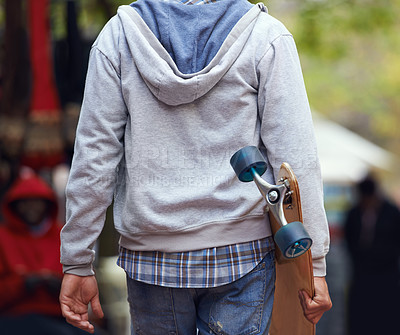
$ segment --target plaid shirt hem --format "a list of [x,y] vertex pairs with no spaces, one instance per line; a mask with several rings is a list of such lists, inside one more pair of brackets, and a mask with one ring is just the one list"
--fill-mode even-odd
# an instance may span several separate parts
[[168,253],[156,251],[134,251],[121,247],[117,264],[126,271],[129,277],[136,280],[150,284],[168,287],[181,288],[205,288],[214,287],[230,283],[242,277],[249,272],[264,258],[266,254],[274,249],[274,243],[272,237],[268,237],[263,239],[249,242],[201,250],[173,253]]

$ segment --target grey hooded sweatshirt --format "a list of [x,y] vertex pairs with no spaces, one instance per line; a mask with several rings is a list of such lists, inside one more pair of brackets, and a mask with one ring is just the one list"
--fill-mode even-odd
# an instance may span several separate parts
[[[328,227],[324,210],[321,176],[311,115],[297,52],[293,37],[281,23],[268,14],[262,4],[250,7],[227,34],[212,57],[207,56],[208,39],[202,42],[196,37],[187,46],[204,49],[192,52],[193,61],[187,57],[180,61],[181,54],[174,54],[174,43],[183,42],[170,37],[165,30],[159,29],[165,35],[157,36],[157,24],[149,25],[141,18],[147,15],[131,6],[120,6],[117,15],[108,22],[92,47],[83,104],[77,131],[74,156],[67,188],[67,222],[61,233],[61,260],[65,272],[80,275],[93,275],[94,244],[103,228],[107,208],[114,200],[114,225],[120,236],[120,245],[131,250],[178,252],[209,248],[260,239],[272,235],[263,199],[254,183],[241,183],[230,165],[230,157],[243,146],[253,145],[263,148],[269,167],[263,178],[274,184],[282,162],[289,162],[298,178],[302,200],[304,224],[313,240],[312,252],[315,276],[325,276],[325,258],[329,245]],[[179,28],[179,19],[182,15],[204,21],[209,17],[215,19],[216,27],[233,11],[227,9],[239,3],[243,9],[244,0],[223,0],[214,4],[199,6],[184,6],[172,0],[159,0],[159,21],[170,24],[171,30]],[[220,18],[216,19],[211,6],[227,6],[218,11]]]

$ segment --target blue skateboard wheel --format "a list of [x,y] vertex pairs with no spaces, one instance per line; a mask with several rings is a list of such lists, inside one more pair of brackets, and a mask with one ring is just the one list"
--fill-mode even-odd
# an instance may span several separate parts
[[282,253],[285,258],[294,258],[299,256],[303,254],[310,248],[312,244],[312,240],[301,222],[295,221],[281,227],[276,233],[274,237],[275,241]]
[[261,176],[267,169],[267,164],[263,156],[259,150],[256,146],[248,146],[241,149],[234,154],[231,158],[230,163],[240,181],[244,182],[248,182],[253,181],[253,177],[252,168]]

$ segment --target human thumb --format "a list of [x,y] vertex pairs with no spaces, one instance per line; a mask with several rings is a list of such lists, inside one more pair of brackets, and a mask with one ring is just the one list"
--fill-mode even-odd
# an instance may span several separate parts
[[91,301],[91,306],[93,314],[98,318],[103,318],[104,316],[103,310],[102,309],[99,298],[99,294],[95,295]]

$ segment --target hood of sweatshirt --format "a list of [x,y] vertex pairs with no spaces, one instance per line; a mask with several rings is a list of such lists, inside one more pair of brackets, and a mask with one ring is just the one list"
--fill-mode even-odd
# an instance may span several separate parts
[[17,180],[13,183],[9,190],[6,194],[3,201],[2,207],[5,223],[9,229],[21,234],[31,234],[28,225],[23,222],[13,210],[11,204],[15,201],[24,199],[37,198],[45,199],[51,204],[49,216],[51,224],[55,224],[57,221],[57,216],[58,206],[55,194],[52,189],[48,186],[46,182],[33,172],[30,170],[23,170]]
[[[185,5],[174,0],[157,1],[149,0],[141,0],[130,6],[120,6],[117,16],[130,51],[132,59],[147,86],[156,97],[165,104],[173,106],[190,103],[204,95],[217,84],[238,57],[251,34],[256,21],[261,12],[266,10],[263,5],[254,6],[244,0],[222,0],[215,3],[202,5]],[[186,25],[177,24],[182,21],[182,16]],[[209,25],[210,20],[215,24]]]

